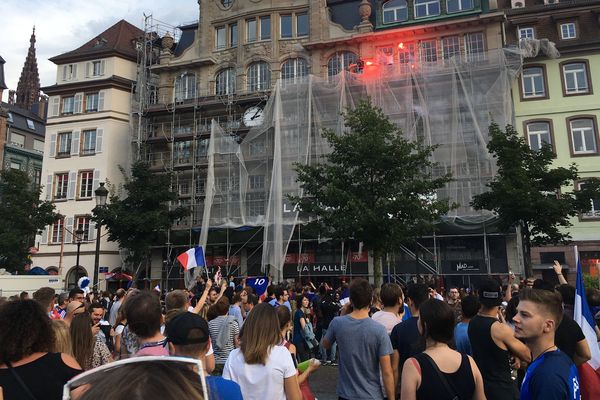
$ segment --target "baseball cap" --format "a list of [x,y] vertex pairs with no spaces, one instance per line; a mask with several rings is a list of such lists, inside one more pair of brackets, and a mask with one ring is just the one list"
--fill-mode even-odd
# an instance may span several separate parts
[[[165,332],[168,341],[169,341],[175,345],[184,345],[208,342],[210,334],[208,324],[204,319],[195,313],[187,312],[183,312],[170,320],[166,325]],[[201,333],[200,337],[190,339],[189,336],[190,330],[198,329]]]
[[479,292],[480,302],[487,307],[491,307],[498,306],[502,303],[503,297],[503,293],[501,289],[501,286],[498,281],[490,278],[486,278],[481,281],[479,288]]

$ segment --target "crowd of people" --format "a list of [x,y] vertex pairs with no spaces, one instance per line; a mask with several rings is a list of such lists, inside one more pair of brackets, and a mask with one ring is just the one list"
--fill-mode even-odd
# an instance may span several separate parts
[[[329,284],[298,286],[291,284],[269,285],[264,295],[232,277],[217,284],[200,276],[191,290],[173,290],[163,293],[156,290],[119,289],[114,293],[89,294],[78,288],[57,295],[52,288],[39,288],[30,299],[26,292],[17,298],[0,300],[0,399],[126,399],[269,399],[315,400],[309,377],[322,366],[337,366],[339,399],[579,399],[580,383],[576,367],[591,359],[590,344],[573,318],[574,288],[565,282],[557,263],[558,287],[542,280],[527,280],[518,285],[511,276],[504,288],[499,280],[485,277],[474,291],[454,287],[443,290],[439,285],[416,282],[403,286],[390,282],[376,288],[364,279],[355,279],[334,289]],[[597,307],[600,293],[590,291],[590,304]]]

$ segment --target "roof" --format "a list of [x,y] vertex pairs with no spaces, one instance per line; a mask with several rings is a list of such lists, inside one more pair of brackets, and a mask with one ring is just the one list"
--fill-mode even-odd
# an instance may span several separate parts
[[144,32],[125,20],[121,20],[80,47],[76,49],[48,59],[56,64],[59,64],[72,61],[79,61],[96,58],[100,56],[119,55],[123,57],[134,61],[137,60],[137,53],[135,45],[135,40],[143,37]]
[[[11,113],[12,117],[12,122],[9,122],[10,125],[15,128],[22,131],[27,131],[39,135],[43,137],[45,134],[45,121],[36,114],[30,111],[16,106],[17,105],[1,102],[0,107]],[[35,129],[33,130],[29,128],[27,121],[28,118],[34,122]]]

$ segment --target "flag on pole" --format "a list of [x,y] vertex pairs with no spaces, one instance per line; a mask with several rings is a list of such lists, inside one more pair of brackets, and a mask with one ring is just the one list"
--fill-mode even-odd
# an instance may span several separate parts
[[253,289],[255,293],[259,298],[262,294],[264,294],[268,286],[269,282],[269,281],[268,277],[264,276],[259,276],[261,277],[250,277],[246,278],[246,285],[253,288]]
[[159,293],[161,292],[160,285],[161,284],[157,284],[153,289],[155,291],[159,292]]
[[595,323],[585,295],[585,290],[582,273],[581,262],[576,252],[577,262],[577,267],[576,290],[574,310],[574,319],[580,326],[585,336],[591,351],[592,356],[589,361],[579,366],[580,384],[581,395],[583,400],[600,399],[600,351],[595,330]]
[[177,256],[177,259],[181,264],[186,271],[196,267],[206,266],[206,263],[204,253],[202,246],[196,246]]
[[214,281],[216,285],[220,285],[220,282],[222,278],[221,271],[221,267],[219,266],[217,271],[214,276]]

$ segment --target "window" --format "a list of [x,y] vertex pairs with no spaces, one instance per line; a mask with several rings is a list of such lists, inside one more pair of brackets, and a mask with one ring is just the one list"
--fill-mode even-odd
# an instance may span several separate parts
[[531,122],[526,125],[528,139],[531,150],[537,151],[541,150],[543,144],[552,144],[551,139],[550,128],[550,124],[547,122]]
[[386,24],[397,22],[408,21],[408,11],[407,4],[406,0],[390,0],[383,4],[382,8],[383,12],[383,23]]
[[576,28],[575,23],[565,23],[560,25],[561,37],[563,39],[572,39],[576,38]]
[[237,23],[232,23],[234,24],[229,25],[229,38],[231,47],[236,47],[238,43],[238,28]]
[[82,132],[81,145],[81,155],[88,155],[95,154],[96,148],[96,129],[92,130],[85,130]]
[[247,213],[248,216],[260,216],[265,214],[265,192],[255,192],[253,193],[247,193],[246,197]]
[[407,43],[401,42],[398,46],[398,60],[400,64],[408,64],[414,61],[415,57],[415,43]]
[[446,37],[442,39],[443,59],[449,59],[455,56],[460,56],[460,41],[458,36],[452,36],[450,37]]
[[77,66],[78,65],[74,64],[63,65],[63,75],[62,79],[63,81],[76,79],[77,75]]
[[33,146],[33,150],[44,153],[43,152],[44,150],[44,141],[39,140],[35,139],[34,142]]
[[71,132],[67,132],[65,133],[59,133],[58,136],[58,143],[57,157],[65,157],[70,156],[71,150],[71,140],[72,136]]
[[534,33],[534,29],[531,27],[524,27],[518,29],[518,39],[520,40],[529,39],[533,39],[535,38]]
[[440,0],[415,0],[414,6],[415,12],[415,18],[420,18],[439,15],[440,13]]
[[266,90],[270,89],[271,83],[271,71],[269,65],[263,61],[259,61],[251,64],[248,69],[247,78],[247,87],[250,92],[262,90]]
[[13,116],[12,112],[8,112],[8,122],[14,123],[12,122],[14,122],[13,117]]
[[25,145],[25,135],[23,135],[11,132],[10,137],[10,143],[13,145],[19,146],[20,147],[24,147]]
[[104,74],[102,61],[93,61],[92,64],[92,76],[100,76]]
[[280,19],[281,31],[281,38],[289,38],[293,37],[292,30],[292,16],[290,15],[281,15]]
[[221,4],[225,7],[229,7],[233,4],[233,0],[221,0]]
[[69,173],[56,173],[54,179],[54,194],[53,199],[57,200],[58,199],[67,199],[68,181]]
[[447,12],[449,13],[453,13],[470,10],[474,8],[474,5],[473,0],[447,0]]
[[11,159],[10,164],[10,169],[20,170],[21,168],[21,163],[17,161],[12,161]]
[[306,60],[302,58],[293,58],[285,61],[282,66],[281,73],[281,77],[284,82],[282,83],[297,83],[301,77],[308,75],[308,71],[307,64]]
[[437,62],[437,41],[435,40],[420,41],[421,59],[422,62]]
[[28,118],[27,117],[26,121],[29,129],[34,130],[35,130],[35,126],[34,121]]
[[593,154],[597,153],[596,133],[595,128],[594,120],[590,118],[580,118],[576,119],[569,120],[570,136],[572,146],[573,154],[577,155],[584,154]]
[[271,23],[270,16],[263,16],[261,17],[260,18],[260,40],[267,40],[271,39]]
[[336,75],[342,71],[348,70],[350,65],[356,63],[358,59],[357,55],[351,52],[336,52],[328,61],[328,76],[331,77]]
[[257,39],[257,24],[256,19],[250,19],[246,20],[246,41],[249,42],[255,42]]
[[465,35],[465,43],[466,51],[469,61],[480,61],[485,59],[485,45],[484,34],[481,32],[476,32]]
[[63,239],[64,218],[56,221],[52,226],[52,232],[51,243],[61,243]]
[[73,114],[74,110],[74,96],[70,96],[68,97],[64,97],[62,100],[62,114],[65,115],[69,115]]
[[93,179],[94,172],[91,170],[86,171],[79,171],[79,199],[91,198],[94,196]]
[[[595,198],[590,200],[591,202],[591,209],[587,212],[583,213],[580,217],[582,220],[587,219],[599,219],[600,217],[600,198]],[[578,183],[578,189],[581,190],[585,189],[587,183],[583,182],[579,182],[581,183]]]
[[215,28],[216,34],[216,41],[215,45],[216,49],[224,49],[226,46],[226,27],[224,26],[220,26]]
[[227,95],[235,93],[236,80],[234,68],[227,68],[222,70],[217,74],[215,84],[215,93],[218,95]]
[[99,98],[99,94],[97,93],[89,93],[91,94],[86,94],[85,99],[85,111],[88,112],[97,112],[98,110]]
[[249,175],[248,180],[249,178],[249,188],[252,189],[264,189],[265,185],[265,176],[263,175]]
[[180,76],[176,78],[175,87],[175,100],[181,100],[192,99],[196,97],[196,78],[195,74],[191,73],[185,73]]
[[564,88],[565,94],[584,94],[589,92],[590,90],[588,83],[587,71],[587,67],[586,63],[580,62],[573,63],[565,64],[562,66],[563,72]]
[[266,148],[264,139],[257,138],[250,141],[249,146],[249,154],[252,156],[261,155],[265,153]]
[[524,68],[522,74],[522,86],[523,98],[530,98],[545,97],[546,95],[545,85],[544,78],[544,69],[541,67],[531,67],[527,68]]
[[77,239],[75,233],[75,231],[82,229],[83,233],[81,240],[85,242],[90,240],[89,234],[90,228],[90,216],[75,216],[75,229],[72,236],[73,238],[73,242],[76,243]]
[[296,14],[296,29],[297,37],[304,37],[309,35],[309,23],[308,14],[306,13]]

